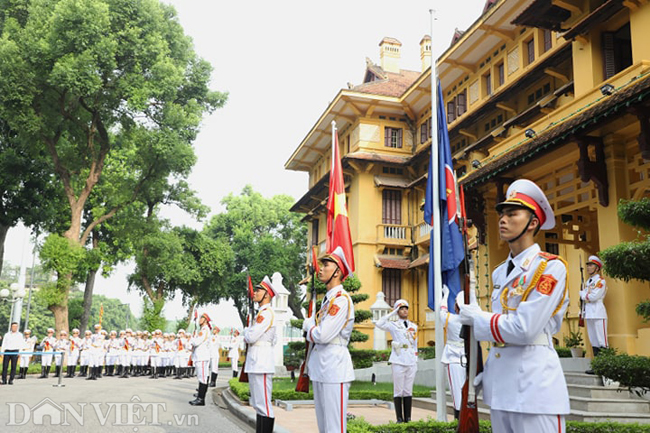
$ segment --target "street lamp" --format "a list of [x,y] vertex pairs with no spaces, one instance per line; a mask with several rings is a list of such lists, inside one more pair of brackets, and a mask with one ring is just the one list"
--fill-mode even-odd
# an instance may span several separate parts
[[22,301],[26,294],[25,289],[21,287],[18,283],[13,283],[9,286],[11,290],[5,288],[5,289],[0,290],[0,299],[4,302],[9,302],[12,304],[12,308],[9,320],[8,331],[10,331],[12,322],[16,322],[19,323],[21,314],[22,306]]
[[[377,300],[370,308],[373,323],[375,323],[388,314],[391,309],[390,305],[386,302],[384,293],[380,291],[376,296]],[[374,341],[373,346],[374,350],[386,350],[387,346],[386,341],[386,332],[374,326],[373,337]]]

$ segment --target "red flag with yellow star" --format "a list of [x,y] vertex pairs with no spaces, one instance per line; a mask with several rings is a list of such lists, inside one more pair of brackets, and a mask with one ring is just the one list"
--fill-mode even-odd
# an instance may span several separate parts
[[331,252],[340,246],[352,271],[355,269],[348,214],[348,210],[346,202],[345,188],[339,150],[338,134],[332,121],[332,141],[333,145],[329,187],[329,197],[327,207],[327,242],[326,246],[327,252]]

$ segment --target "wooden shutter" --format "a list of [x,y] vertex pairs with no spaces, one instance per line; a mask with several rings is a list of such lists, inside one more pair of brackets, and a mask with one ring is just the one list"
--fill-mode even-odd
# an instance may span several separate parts
[[386,301],[389,305],[393,306],[396,301],[401,298],[401,270],[397,269],[384,269],[382,272],[382,291],[386,297]]
[[421,139],[421,144],[426,142],[428,136],[427,132],[428,120],[421,124],[421,136],[420,141]]
[[552,34],[551,30],[545,29],[544,32],[544,53],[552,48]]
[[403,132],[404,131],[400,128],[398,129],[396,129],[397,135],[397,143],[396,147],[398,148],[402,148]]
[[457,112],[458,116],[460,116],[466,112],[466,90],[463,90],[462,92],[458,94],[457,99]]
[[527,42],[527,57],[528,63],[526,64],[530,64],[533,63],[535,59],[534,42],[534,38]]
[[454,100],[447,102],[447,119],[448,123],[449,123],[453,122],[456,118],[456,113],[455,100]]
[[615,34],[612,32],[602,32],[603,68],[604,81],[610,78],[616,74],[615,49]]
[[312,245],[318,245],[319,241],[319,220],[317,219],[312,221]]
[[397,190],[383,190],[382,211],[382,224],[390,224],[401,225],[401,210],[402,206],[401,199],[401,191]]
[[385,146],[387,147],[391,147],[391,128],[386,127],[385,130]]

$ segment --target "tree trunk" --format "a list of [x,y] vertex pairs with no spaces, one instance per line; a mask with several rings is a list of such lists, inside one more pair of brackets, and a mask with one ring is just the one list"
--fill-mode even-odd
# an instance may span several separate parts
[[[55,322],[55,329],[57,333],[62,330],[69,331],[68,314],[68,301],[69,289],[63,290],[63,298],[60,304],[55,305],[51,305],[47,308],[54,314]],[[63,278],[66,279],[66,278],[71,279],[71,276],[63,277],[59,276],[59,279]]]
[[83,304],[83,310],[80,323],[80,333],[82,336],[87,328],[91,310],[93,293],[96,276],[98,269],[94,269],[88,271],[84,293]]
[[299,319],[304,319],[300,298],[296,294],[296,288],[294,284],[290,284],[288,288],[290,294],[288,297],[288,305],[295,317]]
[[11,227],[0,224],[0,276],[2,273],[4,258],[4,252],[5,246],[4,248],[6,238],[8,231]]

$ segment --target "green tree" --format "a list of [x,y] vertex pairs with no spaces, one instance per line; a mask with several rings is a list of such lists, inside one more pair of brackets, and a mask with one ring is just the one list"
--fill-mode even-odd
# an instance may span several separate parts
[[204,229],[207,235],[229,246],[232,252],[233,260],[218,291],[214,293],[213,303],[223,299],[232,299],[243,323],[245,323],[247,296],[247,279],[249,274],[256,284],[266,275],[270,276],[275,272],[282,274],[285,287],[290,291],[289,306],[295,316],[302,317],[300,296],[298,286],[304,267],[306,255],[307,235],[306,225],[301,220],[301,215],[290,212],[294,199],[285,195],[276,195],[268,200],[247,185],[238,196],[231,194],[221,201],[227,211],[214,216]]
[[[64,260],[57,260],[52,249],[47,259],[58,276],[56,287],[49,288],[49,307],[55,316],[57,328],[68,329],[68,293],[76,279],[72,271],[63,274],[62,269],[78,269],[84,259],[84,254],[71,254],[75,247],[85,247],[93,230],[116,214],[125,206],[136,201],[140,193],[163,179],[186,176],[195,159],[191,145],[197,134],[202,115],[223,105],[227,95],[209,90],[211,66],[195,54],[191,41],[183,32],[173,8],[156,0],[52,0],[48,1],[3,1],[0,5],[0,115],[17,134],[16,139],[22,146],[46,150],[69,205],[67,228],[58,233],[70,243],[52,242],[63,247]],[[102,192],[110,191],[103,206],[93,205],[91,221],[84,222],[88,201],[103,177],[111,179]]]

